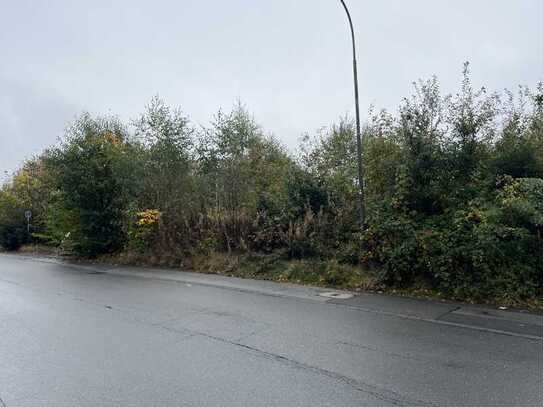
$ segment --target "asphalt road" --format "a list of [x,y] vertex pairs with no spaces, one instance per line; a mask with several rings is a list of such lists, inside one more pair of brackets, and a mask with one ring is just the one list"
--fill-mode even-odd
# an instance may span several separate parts
[[523,313],[494,311],[481,308],[368,295],[343,300],[323,298],[321,289],[165,271],[133,270],[117,267],[69,265],[52,260],[0,255],[0,406],[146,406],[470,406],[543,406],[543,317]]

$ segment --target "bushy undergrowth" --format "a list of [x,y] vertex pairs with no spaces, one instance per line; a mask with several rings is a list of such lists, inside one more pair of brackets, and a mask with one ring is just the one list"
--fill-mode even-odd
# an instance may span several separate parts
[[125,252],[102,256],[98,260],[104,262],[129,265],[174,267],[206,274],[216,274],[242,278],[246,278],[303,284],[357,290],[373,290],[381,288],[375,273],[354,265],[341,263],[335,260],[324,260],[315,258],[299,259],[289,259],[285,253],[264,254],[260,253],[229,253],[212,251],[212,252],[188,255],[184,256],[182,262],[176,257],[171,257],[167,254],[150,256],[135,252]]
[[[107,256],[128,261],[177,266],[239,275],[345,287],[364,286],[362,268],[375,270],[380,284],[401,288],[424,286],[455,298],[521,300],[542,296],[543,152],[543,85],[531,90],[520,88],[519,94],[494,94],[472,87],[467,64],[458,93],[442,96],[436,78],[416,83],[414,94],[403,101],[396,115],[385,111],[372,113],[364,131],[364,164],[367,224],[361,232],[357,217],[357,157],[352,121],[347,118],[311,137],[307,135],[294,155],[261,129],[241,105],[226,114],[220,111],[206,128],[195,128],[181,111],[170,108],[156,97],[142,115],[128,126],[111,117],[95,118],[85,113],[69,127],[63,141],[25,164],[0,191],[0,246],[12,250],[27,242],[53,245],[66,254],[88,257]],[[25,209],[33,211],[31,234],[26,233]]]
[[540,217],[543,212],[534,208],[540,201],[533,196],[534,184],[538,196],[543,190],[543,181],[530,179],[511,180],[493,203],[485,203],[484,207],[473,206],[465,210],[460,210],[419,223],[411,219],[389,217],[368,230],[364,238],[365,256],[363,260],[368,264],[375,263],[381,265],[381,279],[390,286],[409,287],[422,282],[452,297],[480,300],[490,298],[508,301],[539,297],[543,286],[543,258]]

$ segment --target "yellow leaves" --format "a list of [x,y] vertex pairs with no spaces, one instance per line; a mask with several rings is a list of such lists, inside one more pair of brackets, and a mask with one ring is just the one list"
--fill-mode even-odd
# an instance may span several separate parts
[[150,209],[137,213],[137,219],[136,224],[141,227],[149,227],[155,225],[161,219],[162,213],[155,209]]
[[26,169],[22,169],[14,176],[13,180],[13,184],[16,185],[27,185],[31,178],[31,174]]
[[135,214],[134,224],[129,231],[129,246],[141,252],[144,252],[150,248],[156,238],[159,231],[159,221],[161,218],[162,214],[159,210],[153,209],[148,209]]
[[121,145],[122,142],[119,136],[114,133],[110,131],[106,131],[103,135],[104,140],[109,143],[116,147],[120,145]]

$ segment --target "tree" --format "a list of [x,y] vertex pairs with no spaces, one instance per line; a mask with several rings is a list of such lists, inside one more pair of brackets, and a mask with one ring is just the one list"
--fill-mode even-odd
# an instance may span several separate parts
[[400,184],[398,188],[398,201],[408,211],[424,215],[440,214],[444,209],[443,194],[443,183],[447,183],[446,165],[444,147],[445,131],[443,127],[444,115],[443,101],[437,81],[435,77],[433,79],[415,84],[415,94],[410,98],[405,98],[399,114],[398,133],[402,146],[402,167],[399,174]]
[[190,126],[188,118],[178,109],[170,109],[160,98],[154,97],[146,108],[146,112],[135,122],[135,136],[142,145],[141,158],[141,166],[142,190],[139,197],[139,206],[143,209],[155,208],[160,210],[169,216],[173,216],[175,211],[180,211],[192,201],[188,198],[192,191],[192,187],[190,178],[192,169],[191,154],[193,147],[193,130]]
[[454,193],[450,194],[448,206],[458,205],[455,199],[465,203],[476,196],[480,187],[477,183],[478,170],[487,162],[491,151],[491,142],[496,135],[495,122],[497,117],[499,98],[497,94],[488,95],[484,87],[474,91],[470,78],[469,63],[465,62],[463,72],[463,78],[460,91],[452,97],[446,97],[446,122],[449,127],[449,133],[446,141],[447,169],[450,188]]
[[46,164],[54,176],[57,192],[50,207],[56,214],[55,218],[49,217],[49,226],[53,236],[64,236],[70,248],[78,255],[92,256],[117,250],[123,247],[125,240],[125,230],[124,226],[128,208],[136,183],[134,177],[132,153],[133,147],[124,128],[116,118],[93,118],[85,113],[70,127],[61,146],[51,151],[50,155],[46,160]]
[[495,178],[510,176],[515,178],[536,177],[543,177],[543,153],[542,108],[539,99],[539,91],[534,94],[527,88],[520,87],[517,98],[512,92],[506,91],[507,100],[503,110],[502,127],[496,141],[490,166],[491,176]]

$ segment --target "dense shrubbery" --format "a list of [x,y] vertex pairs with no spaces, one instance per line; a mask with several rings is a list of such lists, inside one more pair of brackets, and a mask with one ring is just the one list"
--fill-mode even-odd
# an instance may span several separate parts
[[13,194],[7,191],[3,191],[0,195],[0,246],[8,250],[17,250],[25,241],[27,237],[26,224],[24,214],[24,209]]
[[[208,128],[196,129],[180,111],[168,108],[156,97],[142,116],[128,127],[113,118],[94,118],[84,114],[69,129],[63,143],[27,163],[0,192],[0,245],[11,250],[31,239],[61,247],[67,253],[92,257],[104,254],[132,251],[155,258],[168,258],[170,264],[180,264],[185,259],[212,256],[217,253],[244,253],[268,263],[266,259],[288,259],[320,265],[314,279],[332,284],[335,278],[345,284],[350,265],[376,269],[383,284],[405,287],[421,284],[460,298],[499,298],[512,301],[541,295],[543,286],[543,179],[543,86],[532,91],[522,88],[518,97],[506,92],[503,96],[472,88],[467,67],[459,93],[443,97],[436,80],[416,83],[414,96],[404,100],[396,116],[384,111],[373,114],[365,129],[364,154],[368,218],[367,229],[361,233],[357,226],[356,153],[351,120],[345,119],[314,137],[305,137],[297,155],[291,154],[272,137],[265,134],[241,106],[236,106],[230,114],[218,113]],[[32,237],[27,235],[23,211],[30,208],[34,213]],[[288,272],[295,276],[302,269],[295,267]],[[326,268],[326,261],[337,266]]]
[[494,298],[509,299],[530,298],[540,295],[543,281],[543,260],[539,221],[535,221],[543,212],[534,209],[535,196],[526,191],[527,186],[543,180],[517,179],[510,182],[496,198],[496,202],[486,202],[480,206],[475,203],[466,208],[447,215],[433,217],[420,222],[407,218],[388,217],[369,229],[365,236],[366,261],[382,265],[381,278],[389,284],[407,286],[422,282],[457,298]]
[[[539,178],[543,169],[543,104],[541,86],[534,95],[522,88],[519,103],[515,104],[510,93],[504,103],[497,95],[487,95],[485,90],[473,92],[466,67],[461,90],[456,96],[441,97],[435,80],[419,84],[415,96],[405,101],[397,118],[381,115],[368,130],[369,151],[388,142],[392,146],[370,160],[382,159],[388,171],[377,171],[370,167],[368,183],[374,210],[369,227],[363,238],[362,262],[380,266],[382,280],[391,285],[409,286],[421,283],[460,298],[497,298],[513,300],[541,295],[543,271],[543,249],[541,237],[542,195],[543,180]],[[379,178],[391,174],[396,178],[383,181]]]

